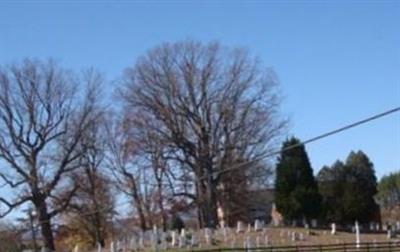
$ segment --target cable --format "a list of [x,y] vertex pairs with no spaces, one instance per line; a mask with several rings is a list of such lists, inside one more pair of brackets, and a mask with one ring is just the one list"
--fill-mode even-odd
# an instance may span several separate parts
[[[274,156],[281,153],[295,148],[301,146],[314,142],[327,137],[361,125],[369,122],[400,111],[400,106],[395,108],[391,109],[384,112],[380,113],[350,124],[328,132],[309,139],[301,142],[297,144],[292,145],[280,150],[275,151],[266,153],[250,161],[243,162],[232,167],[218,171],[217,171],[212,174],[212,178],[217,175],[230,171],[239,169],[244,166],[250,164],[260,161],[268,157]],[[203,176],[196,180],[202,180],[207,179],[207,176]]]

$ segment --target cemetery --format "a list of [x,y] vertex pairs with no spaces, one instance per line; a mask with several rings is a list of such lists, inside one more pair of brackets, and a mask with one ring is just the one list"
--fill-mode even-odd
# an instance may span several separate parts
[[[342,248],[357,249],[354,251],[367,251],[367,246],[369,251],[381,251],[380,248],[389,250],[381,250],[384,251],[400,251],[400,231],[399,226],[393,225],[389,230],[385,225],[381,228],[377,225],[371,223],[371,229],[362,229],[357,222],[353,225],[352,230],[342,231],[336,229],[336,224],[332,223],[330,229],[311,228],[307,226],[303,227],[277,227],[267,226],[261,221],[256,220],[253,225],[246,225],[242,222],[238,222],[236,228],[220,227],[214,230],[207,228],[200,230],[187,230],[183,228],[180,230],[170,230],[165,232],[154,226],[152,230],[129,237],[120,237],[114,241],[110,241],[109,245],[105,248],[98,247],[96,251],[113,252],[148,251],[212,251],[235,250],[274,251],[311,251],[315,248],[323,249],[325,246],[328,251],[332,251],[336,248]],[[78,245],[74,247],[74,252],[85,251],[80,249]]]

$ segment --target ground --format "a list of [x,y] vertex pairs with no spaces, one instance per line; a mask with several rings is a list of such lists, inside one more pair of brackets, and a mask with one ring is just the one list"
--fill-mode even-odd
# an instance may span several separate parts
[[[263,231],[255,232],[255,231],[236,234],[234,229],[229,229],[225,238],[222,230],[218,230],[214,232],[214,244],[211,246],[207,246],[204,236],[204,231],[203,234],[197,233],[196,237],[200,240],[201,248],[234,247],[243,247],[246,239],[250,238],[250,244],[253,248],[257,246],[257,240],[260,247],[266,247],[266,235],[268,238],[269,244],[273,246],[285,246],[331,244],[354,243],[356,242],[356,237],[355,233],[345,232],[338,232],[334,235],[330,234],[330,230],[311,230],[309,231],[303,228],[267,228]],[[360,242],[364,243],[385,242],[391,241],[394,242],[400,242],[400,239],[388,239],[386,233],[379,233],[369,234],[360,232]],[[297,237],[296,241],[292,241],[292,233],[295,232]],[[303,240],[299,240],[302,235]]]

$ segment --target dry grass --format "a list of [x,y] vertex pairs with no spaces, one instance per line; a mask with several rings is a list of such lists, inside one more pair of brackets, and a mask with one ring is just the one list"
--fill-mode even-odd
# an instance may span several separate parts
[[[266,228],[264,231],[256,232],[255,231],[236,234],[234,229],[229,229],[225,238],[221,229],[214,231],[214,240],[213,245],[207,246],[204,237],[204,232],[196,232],[196,237],[200,240],[201,248],[236,247],[243,247],[246,239],[249,238],[253,247],[257,246],[257,240],[259,241],[258,246],[263,247],[268,246],[265,242],[265,237],[267,236],[269,241],[269,245],[276,246],[316,245],[323,244],[331,244],[354,243],[356,242],[356,236],[354,233],[344,232],[338,232],[334,235],[330,235],[330,230],[310,230],[310,232],[303,228]],[[386,234],[382,233],[372,234],[362,233],[361,231],[360,237],[361,243],[370,242],[370,243],[377,242],[385,242],[389,241]],[[293,242],[291,234],[296,231],[297,238],[303,237],[303,240],[298,239]],[[400,239],[391,239],[391,241],[400,242]]]

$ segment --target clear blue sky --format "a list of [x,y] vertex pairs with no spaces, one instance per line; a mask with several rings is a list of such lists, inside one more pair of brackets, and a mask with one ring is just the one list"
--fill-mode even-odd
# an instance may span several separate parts
[[[150,48],[162,42],[189,39],[208,41],[217,40],[226,45],[247,47],[254,55],[258,55],[266,66],[272,66],[279,76],[284,97],[282,112],[291,118],[289,133],[305,139],[368,116],[400,105],[400,1],[196,1],[139,1],[135,2],[119,1],[115,4],[91,1],[56,2],[44,1],[34,3],[30,1],[19,2],[3,0],[0,4],[0,65],[20,60],[25,57],[54,58],[64,66],[74,69],[93,66],[104,72],[109,80],[116,80],[124,68],[132,64],[136,58]],[[313,166],[317,172],[323,164],[331,164],[337,159],[344,159],[350,151],[360,149],[367,153],[374,163],[378,177],[400,169],[400,112],[385,118],[309,145],[307,149]]]

